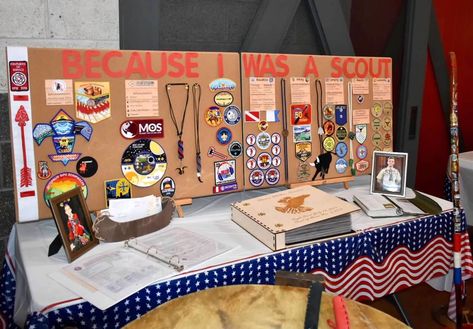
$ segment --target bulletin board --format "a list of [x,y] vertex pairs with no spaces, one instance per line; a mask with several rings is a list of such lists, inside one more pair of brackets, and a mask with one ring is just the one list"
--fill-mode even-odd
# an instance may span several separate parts
[[392,151],[393,146],[392,129],[392,60],[388,58],[300,55],[252,53],[241,53],[243,126],[245,174],[245,189],[322,181],[327,182],[339,178],[370,174],[371,170],[372,153],[376,150]]
[[239,54],[198,52],[42,49],[19,47],[7,47],[11,127],[13,150],[17,221],[24,221],[51,218],[48,200],[58,194],[76,186],[82,187],[90,211],[107,208],[107,199],[145,196],[150,194],[171,196],[178,199],[243,190],[243,172]]

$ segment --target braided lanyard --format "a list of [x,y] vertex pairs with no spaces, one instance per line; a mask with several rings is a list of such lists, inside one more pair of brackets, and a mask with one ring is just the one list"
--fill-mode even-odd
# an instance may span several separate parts
[[195,137],[196,159],[197,177],[200,183],[204,183],[201,176],[202,168],[201,158],[200,145],[200,124],[199,126],[200,113],[201,87],[199,83],[194,83],[192,87],[192,95],[193,103],[194,119]]
[[[186,167],[182,165],[182,161],[184,157],[184,143],[182,140],[183,130],[185,118],[187,110],[188,103],[189,97],[189,85],[186,83],[167,83],[166,86],[166,92],[169,104],[170,111],[170,115],[173,123],[175,127],[178,138],[178,157],[180,161],[180,167],[176,169],[180,175],[184,174],[184,170]],[[186,90],[186,101],[183,113],[179,128],[171,100],[170,91],[172,86],[184,86]]]
[[316,78],[315,82],[315,86],[317,98],[317,118],[318,130],[317,132],[319,136],[319,146],[320,154],[322,154],[323,150],[323,145],[322,138],[324,134],[324,131],[322,127],[323,126],[322,109],[323,100],[322,99],[323,94],[322,89],[322,84],[320,80]]

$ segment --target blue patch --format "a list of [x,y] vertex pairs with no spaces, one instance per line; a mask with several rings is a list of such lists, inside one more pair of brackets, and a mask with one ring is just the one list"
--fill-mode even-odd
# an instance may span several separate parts
[[342,158],[346,155],[348,151],[348,147],[346,143],[342,142],[340,142],[336,145],[336,149],[335,150],[338,157]]
[[232,133],[229,128],[223,127],[217,131],[217,139],[220,144],[225,145],[229,144],[232,139]]
[[336,116],[335,120],[338,126],[339,125],[345,125],[347,122],[347,105],[336,105],[335,108],[335,116]]
[[348,162],[344,159],[342,158],[337,160],[335,166],[337,173],[341,173],[340,174],[345,172],[348,166]]
[[232,125],[236,125],[241,119],[241,113],[240,109],[236,106],[235,105],[231,105],[227,107],[226,107],[224,111],[224,119],[227,124]]

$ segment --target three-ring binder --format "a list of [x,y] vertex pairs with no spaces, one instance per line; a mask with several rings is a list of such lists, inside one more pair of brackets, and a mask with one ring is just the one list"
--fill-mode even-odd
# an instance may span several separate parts
[[[159,256],[157,247],[153,245],[148,247],[145,251],[145,246],[142,250],[136,238],[130,238],[124,242],[125,247],[128,247],[138,251],[159,261],[162,262],[180,272],[184,269],[184,265],[180,264],[180,259],[178,255],[173,255],[167,260]],[[177,261],[173,260],[177,259]]]

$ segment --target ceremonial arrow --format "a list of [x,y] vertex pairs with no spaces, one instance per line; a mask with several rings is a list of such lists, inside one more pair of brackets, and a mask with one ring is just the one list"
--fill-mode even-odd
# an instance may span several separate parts
[[28,168],[27,163],[27,158],[25,141],[25,137],[24,128],[29,120],[28,114],[22,104],[19,108],[17,113],[15,117],[15,122],[17,122],[21,130],[22,149],[23,161],[23,167],[20,171],[20,186],[23,187],[32,186],[31,168]]

